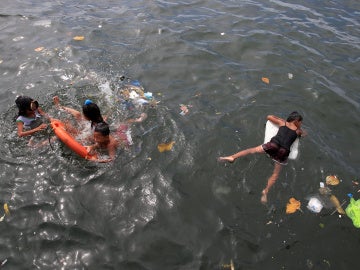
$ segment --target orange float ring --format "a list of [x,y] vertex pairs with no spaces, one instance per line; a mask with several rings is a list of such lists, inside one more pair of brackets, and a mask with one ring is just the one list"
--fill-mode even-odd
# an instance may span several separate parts
[[86,147],[81,144],[72,136],[66,131],[64,123],[57,119],[51,119],[51,126],[54,131],[56,136],[66,145],[73,151],[83,158],[89,160],[93,160],[97,159],[97,155],[95,154],[90,154]]

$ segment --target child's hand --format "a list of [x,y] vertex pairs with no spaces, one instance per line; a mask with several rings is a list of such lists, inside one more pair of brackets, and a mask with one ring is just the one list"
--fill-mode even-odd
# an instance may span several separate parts
[[107,163],[113,161],[113,159],[109,158],[107,159],[98,159],[97,162],[102,163]]
[[86,150],[87,148],[88,154],[93,155],[95,154],[95,146],[93,145],[89,146],[85,146]]
[[36,130],[40,131],[46,129],[48,125],[44,123],[42,124],[36,128],[38,129]]

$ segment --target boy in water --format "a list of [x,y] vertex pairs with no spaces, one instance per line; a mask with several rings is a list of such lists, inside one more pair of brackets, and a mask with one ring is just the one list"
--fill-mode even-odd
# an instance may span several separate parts
[[308,133],[301,129],[302,121],[302,116],[296,112],[292,112],[286,120],[273,115],[268,115],[267,119],[280,127],[276,135],[268,142],[264,144],[251,148],[246,149],[229,156],[221,157],[218,158],[218,161],[226,161],[231,163],[235,161],[235,159],[251,154],[260,153],[265,153],[269,155],[275,162],[273,174],[269,177],[266,188],[262,192],[261,203],[267,203],[267,195],[270,189],[275,183],[279,176],[282,166],[287,164],[287,159],[289,155],[290,151],[290,147],[297,137],[304,136]]
[[89,152],[93,152],[97,150],[106,150],[108,155],[109,155],[109,159],[107,159],[99,160],[99,162],[108,162],[114,160],[116,155],[116,151],[119,145],[119,141],[115,139],[111,134],[110,136],[110,130],[109,125],[105,122],[101,122],[96,125],[94,130],[93,137],[95,144],[88,146]]

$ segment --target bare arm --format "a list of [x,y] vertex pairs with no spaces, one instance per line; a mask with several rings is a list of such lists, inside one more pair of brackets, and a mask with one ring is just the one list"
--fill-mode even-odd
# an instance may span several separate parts
[[38,106],[37,110],[40,115],[45,117],[46,118],[50,120],[52,118],[50,116],[39,107]]
[[110,136],[110,142],[108,146],[108,153],[111,160],[114,160],[116,156],[116,152],[118,145],[119,147],[119,142],[112,136]]
[[268,120],[277,125],[280,126],[284,125],[286,121],[283,119],[279,117],[272,115],[268,115],[267,117],[267,121]]
[[44,123],[39,126],[35,128],[30,130],[24,131],[24,127],[23,129],[24,124],[21,122],[17,122],[17,133],[19,137],[22,137],[31,135],[39,131],[41,131],[47,128],[47,124],[44,124]]
[[73,115],[77,120],[81,120],[82,116],[81,112],[72,108],[60,105],[60,101],[58,96],[55,96],[53,99],[55,105],[60,109],[64,110],[69,113]]

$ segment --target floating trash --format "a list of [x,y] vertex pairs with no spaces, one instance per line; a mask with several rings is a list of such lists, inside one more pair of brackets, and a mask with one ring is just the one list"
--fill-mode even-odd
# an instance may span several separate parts
[[39,47],[33,50],[36,52],[40,52],[45,49],[44,48],[44,47]]
[[292,197],[292,198],[289,199],[289,203],[287,203],[286,210],[286,214],[289,214],[294,213],[298,210],[302,210],[300,209],[301,205],[300,201],[299,201]]
[[322,210],[323,206],[322,202],[317,198],[315,197],[311,197],[308,203],[307,208],[311,211],[315,213],[319,213]]
[[337,177],[336,175],[329,175],[331,176],[327,176],[326,179],[326,184],[329,185],[337,185],[341,182],[340,181]]
[[288,73],[288,77],[290,80],[293,79],[293,74],[292,73]]
[[72,38],[74,39],[72,40],[79,41],[83,41],[85,37],[83,36],[76,36]]
[[265,77],[262,77],[262,81],[267,84],[271,83],[270,82],[269,78]]
[[145,94],[144,92],[144,97],[147,99],[152,99],[153,98],[153,94],[150,92],[146,92]]
[[348,206],[346,207],[345,211],[347,215],[350,219],[352,219],[353,224],[356,228],[360,228],[360,199],[356,200],[354,199],[352,194],[348,194],[348,195],[350,198],[350,202]]
[[19,36],[12,39],[14,40],[12,41],[17,42],[21,40],[25,38],[23,36]]
[[172,142],[166,143],[162,143],[158,145],[158,150],[159,152],[170,151],[175,143],[173,140]]
[[7,203],[5,203],[3,207],[6,215],[10,215],[10,213],[9,208]]
[[139,95],[136,91],[132,91],[129,93],[129,97],[132,99],[135,99],[139,97]]
[[335,195],[331,195],[330,198],[331,201],[336,208],[337,212],[340,214],[345,214],[345,212],[336,196]]
[[226,268],[231,270],[235,270],[234,264],[232,258],[230,261],[230,264],[223,264],[222,267],[226,269]]
[[322,195],[330,195],[331,193],[331,191],[328,187],[327,188],[323,182],[320,182],[319,194],[320,193]]
[[34,21],[34,26],[41,26],[47,28],[51,26],[51,20],[40,20],[35,22]]

